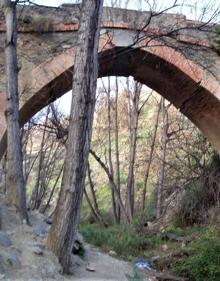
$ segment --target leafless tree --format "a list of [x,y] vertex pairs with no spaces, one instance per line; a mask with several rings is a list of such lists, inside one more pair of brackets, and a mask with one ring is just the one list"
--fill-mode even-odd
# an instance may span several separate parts
[[6,44],[5,48],[6,64],[7,94],[7,101],[5,114],[7,123],[7,141],[8,145],[7,150],[7,196],[10,203],[16,206],[21,216],[27,223],[29,222],[26,207],[26,196],[25,183],[23,174],[22,157],[22,148],[20,135],[19,114],[19,105],[18,82],[18,74],[17,51],[17,28],[16,7],[17,1],[1,0],[0,4],[3,8],[6,22]]
[[103,4],[103,0],[83,0],[81,10],[80,26],[78,32],[78,38],[74,68],[73,81],[73,96],[71,110],[70,123],[68,135],[68,142],[61,190],[57,206],[55,212],[52,227],[48,236],[47,247],[57,255],[65,273],[69,273],[70,263],[70,258],[79,221],[80,208],[82,200],[84,188],[86,172],[88,163],[88,158],[92,129],[94,110],[95,106],[96,82],[98,75],[98,56],[99,30]]
[[92,200],[91,200],[87,191],[85,187],[84,192],[84,194],[88,204],[91,210],[93,216],[95,220],[99,225],[103,227],[107,227],[108,225],[105,221],[103,217],[99,208],[96,196],[94,183],[92,179],[92,176],[90,166],[88,162],[87,176],[88,174],[88,184],[90,188],[90,192],[91,194]]
[[156,116],[155,121],[153,127],[151,143],[150,148],[150,153],[146,162],[146,169],[144,177],[144,185],[142,197],[142,211],[144,211],[146,206],[146,198],[148,179],[150,171],[150,168],[152,163],[154,150],[155,148],[155,143],[157,134],[157,130],[159,122],[160,110],[161,112],[162,97],[161,100],[159,104],[158,103],[158,108],[156,112]]
[[162,211],[162,197],[163,193],[164,175],[165,161],[166,155],[166,151],[168,139],[168,130],[169,126],[168,113],[167,108],[165,104],[165,100],[163,97],[161,106],[163,121],[163,125],[162,140],[160,156],[159,172],[158,176],[157,193],[157,199],[156,214],[156,218],[159,219],[161,215]]

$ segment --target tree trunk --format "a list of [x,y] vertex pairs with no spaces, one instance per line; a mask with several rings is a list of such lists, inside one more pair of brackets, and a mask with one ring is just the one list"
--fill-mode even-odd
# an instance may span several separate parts
[[6,193],[6,177],[7,173],[6,166],[7,164],[6,155],[6,153],[1,161],[1,165],[0,180],[0,186],[1,192]]
[[80,26],[78,32],[78,37],[74,67],[72,99],[70,122],[68,136],[68,142],[61,190],[57,206],[55,211],[53,223],[48,237],[47,244],[48,248],[58,257],[64,272],[68,274],[71,260],[71,254],[78,225],[85,181],[92,130],[96,92],[96,86],[98,74],[98,51],[100,24],[103,4],[103,0],[83,0],[81,10]]
[[100,211],[96,197],[94,185],[92,178],[91,171],[89,163],[88,164],[88,179],[91,193],[92,197],[93,205],[86,191],[86,187],[84,193],[87,201],[96,220],[99,224],[99,225],[103,227],[107,227],[108,226],[106,222],[104,220]]
[[140,99],[141,87],[139,83],[135,81],[135,88],[134,93],[132,93],[132,97],[130,96],[131,94],[128,93],[128,99],[132,99],[132,104],[130,107],[129,117],[130,121],[130,142],[129,169],[127,183],[127,204],[128,214],[131,222],[134,214],[134,196],[135,198],[134,189],[134,172],[136,156],[137,134],[138,127],[139,111],[139,103]]
[[42,211],[42,213],[45,213],[47,209],[50,205],[50,203],[52,199],[57,185],[61,176],[63,171],[64,166],[63,164],[58,174],[52,189],[50,193],[49,197],[45,206]]
[[[109,170],[112,176],[113,180],[114,180],[114,172],[112,160],[112,150],[111,133],[112,122],[111,117],[111,96],[110,81],[110,77],[108,77],[108,88],[106,92],[107,92],[108,110],[108,154],[109,166]],[[115,222],[118,223],[118,219],[116,207],[115,193],[113,188],[111,188],[112,202],[113,213]],[[111,182],[109,182],[109,185],[111,185]]]
[[108,168],[96,154],[95,152],[90,149],[90,152],[91,154],[100,165],[103,169],[108,177],[110,183],[110,188],[114,189],[114,192],[117,199],[120,205],[120,207],[127,222],[130,223],[129,217],[124,206],[120,195],[117,188],[116,184],[114,183],[114,179],[113,179],[111,174]]
[[153,156],[155,145],[156,138],[158,125],[162,102],[162,97],[161,100],[158,106],[158,110],[157,110],[155,122],[153,128],[151,143],[150,150],[150,154],[149,156],[147,165],[144,180],[144,187],[142,197],[142,211],[144,211],[145,210],[146,200],[147,186],[150,169],[153,158]]
[[168,113],[167,109],[165,105],[165,100],[163,97],[162,102],[162,106],[163,124],[162,143],[161,147],[160,158],[160,163],[158,180],[157,191],[157,199],[156,214],[156,218],[159,219],[161,215],[162,208],[161,203],[162,205],[162,195],[163,191],[164,175],[165,162],[166,154],[166,150],[168,138],[168,130],[169,126],[168,119]]
[[84,188],[84,195],[86,200],[88,204],[93,218],[96,222],[96,223],[100,225],[100,227],[105,227],[99,219],[98,215],[95,210],[95,208],[94,208],[87,192],[86,188]]
[[36,179],[35,186],[33,189],[29,204],[28,203],[29,207],[33,210],[38,208],[37,207],[39,199],[39,194],[40,186],[42,179],[42,174],[44,171],[43,164],[45,157],[46,151],[44,150],[46,139],[46,127],[48,120],[50,108],[49,106],[47,109],[45,121],[45,126],[43,130],[43,133],[40,147],[39,158],[38,168],[37,175]]
[[28,216],[26,208],[26,196],[25,183],[23,174],[22,159],[22,150],[20,134],[19,117],[19,106],[18,83],[18,76],[17,53],[17,29],[16,6],[16,2],[6,1],[1,1],[1,6],[3,5],[6,23],[6,45],[5,49],[6,61],[7,97],[6,110],[5,112],[7,124],[7,195],[9,203],[15,205],[19,212],[22,219],[26,220],[28,223]]
[[[115,156],[116,160],[115,175],[115,179],[117,187],[120,196],[121,191],[121,187],[120,172],[120,168],[119,149],[119,129],[118,110],[118,97],[119,93],[118,82],[118,77],[116,77],[115,83],[116,87],[115,98]],[[121,215],[121,211],[119,202],[117,202],[117,207],[116,205],[117,211],[118,224],[119,222],[120,224]]]
[[[42,175],[41,183],[39,191],[37,203],[36,205],[36,209],[40,209],[43,202],[47,195],[48,189],[49,191],[49,186],[55,170],[57,161],[59,161],[60,157],[59,156],[59,149],[61,145],[61,143],[58,143],[58,144],[54,151],[53,143],[51,146],[51,150],[49,153],[46,165],[45,164],[44,172]],[[51,157],[51,152],[53,153]]]

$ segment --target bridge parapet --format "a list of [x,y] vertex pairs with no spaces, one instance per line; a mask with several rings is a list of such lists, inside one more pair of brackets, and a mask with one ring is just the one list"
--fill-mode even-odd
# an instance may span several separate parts
[[[51,8],[35,6],[18,6],[19,38],[18,47],[18,51],[20,75],[20,90],[21,94],[24,92],[26,85],[25,79],[36,66],[60,54],[67,49],[74,47],[76,43],[76,37],[74,31],[78,30],[80,11],[79,5],[70,4],[65,4],[58,8]],[[199,63],[203,63],[205,68],[210,67],[210,63],[207,64],[208,59],[204,59],[204,52],[191,49],[198,45],[208,49],[210,46],[210,31],[214,28],[208,25],[205,32],[196,28],[202,23],[187,20],[185,16],[177,14],[166,13],[151,17],[150,22],[149,19],[152,13],[110,8],[104,8],[102,23],[102,33],[115,34],[111,36],[117,38],[117,46],[120,40],[123,46],[132,45],[137,36],[138,32],[143,31],[139,34],[141,38],[146,37],[150,39],[160,39],[160,44],[167,44],[175,48],[182,48],[183,52],[187,52],[191,59],[197,60]],[[5,92],[4,71],[4,36],[0,37],[0,92]],[[2,12],[0,12],[0,33],[3,35],[5,30],[4,18]],[[126,43],[124,38],[129,38]],[[142,46],[140,41],[137,46]]]
[[[205,38],[203,30],[197,30],[197,27],[204,24],[200,22],[196,21],[187,20],[185,16],[180,14],[164,13],[155,16],[150,12],[144,12],[132,10],[128,10],[117,8],[109,8],[105,7],[103,13],[102,22],[102,26],[106,27],[135,30],[143,30],[155,33],[164,33],[174,31],[174,30],[180,34],[190,34],[198,38],[202,37],[205,41]],[[76,4],[64,4],[58,8],[53,8],[34,6],[26,5],[28,6],[18,6],[18,13],[19,30],[21,33],[32,32],[40,33],[49,32],[65,32],[74,31],[78,29],[79,18],[80,14],[80,7]],[[5,32],[5,27],[3,13],[0,11],[0,32]],[[205,30],[210,32],[212,29],[212,25],[206,25]],[[193,32],[194,28],[196,32]]]

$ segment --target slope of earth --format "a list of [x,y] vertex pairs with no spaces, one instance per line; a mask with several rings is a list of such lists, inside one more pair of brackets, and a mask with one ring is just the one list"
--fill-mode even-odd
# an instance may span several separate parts
[[45,246],[47,234],[50,226],[45,221],[45,217],[37,212],[31,212],[30,215],[32,226],[28,226],[25,224],[21,224],[14,208],[8,206],[4,201],[4,197],[0,195],[1,230],[0,231],[0,280],[7,281],[15,280],[20,281],[44,281],[54,280],[65,281],[69,280],[78,281],[85,281],[89,280],[94,281],[99,281],[109,280],[113,281],[117,280],[124,281],[128,280],[127,276],[133,276],[133,268],[131,264],[117,259],[101,252],[97,249],[89,245],[85,245],[86,253],[83,259],[77,256],[72,255],[73,261],[73,275],[67,276],[61,275],[61,268],[56,257],[51,252],[47,251]]

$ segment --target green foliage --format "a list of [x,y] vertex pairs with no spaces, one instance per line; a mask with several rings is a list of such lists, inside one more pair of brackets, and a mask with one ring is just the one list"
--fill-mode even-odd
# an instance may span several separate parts
[[187,254],[189,255],[176,262],[172,266],[173,270],[179,274],[185,276],[189,278],[193,281],[220,281],[220,242],[219,238],[210,238],[204,237],[196,241],[192,242],[187,249]]
[[130,260],[134,257],[145,251],[146,249],[150,249],[157,246],[161,241],[161,236],[159,235],[142,234],[135,231],[133,227],[129,225],[118,225],[112,226],[106,229],[101,228],[94,225],[84,225],[80,227],[80,231],[84,237],[86,241],[103,249],[107,251],[113,250],[120,256]]
[[145,213],[143,213],[137,216],[133,219],[132,223],[136,231],[140,233],[144,231],[145,227],[146,225],[147,227],[147,217]]
[[147,223],[155,220],[155,216],[156,198],[156,189],[153,187],[149,185],[148,187],[150,190],[147,195],[146,206],[145,211],[137,215],[133,218],[132,224],[137,232],[142,232],[146,231]]
[[[113,224],[113,220],[111,196],[111,191],[109,186],[107,185],[102,185],[97,191],[96,189],[96,194],[98,205],[101,211],[103,217],[106,223],[109,225]],[[87,224],[94,223],[94,219],[92,216],[91,210],[85,198],[84,197],[83,201],[81,213],[81,223],[83,224]]]
[[109,210],[111,207],[111,190],[108,184],[102,186],[97,190],[96,194],[97,196],[98,204],[99,204],[101,209],[104,209],[109,211]]
[[168,226],[167,226],[165,230],[166,230],[167,233],[171,233],[176,235],[177,236],[184,236],[185,234],[185,232],[182,228],[171,225],[170,225]]
[[180,205],[174,217],[174,223],[178,226],[187,226],[204,222],[204,217],[208,210],[211,206],[215,205],[215,200],[213,190],[206,182],[204,178],[200,178],[190,183],[190,184],[186,189],[180,201]]
[[132,224],[135,230],[140,233],[141,231],[141,233],[145,232],[149,222],[153,221],[155,218],[154,213],[154,209],[151,204],[149,204],[147,209],[143,212],[133,218]]
[[148,221],[154,221],[156,217],[156,207],[157,193],[157,189],[156,189],[154,184],[154,186],[150,186],[150,185],[148,186],[149,190],[148,195],[147,193],[146,207],[144,212]]
[[[187,277],[193,281],[215,281],[220,280],[220,242],[219,238],[220,232],[220,225],[216,225],[207,229],[203,228],[200,234],[199,238],[191,243],[189,245],[185,250],[187,254],[182,258],[172,263],[172,269],[179,274]],[[194,232],[198,230],[199,229],[189,229]]]
[[165,232],[174,234],[178,237],[179,236],[195,236],[199,237],[203,235],[206,230],[206,227],[201,225],[195,225],[192,227],[183,228],[172,225],[170,225],[165,228]]

